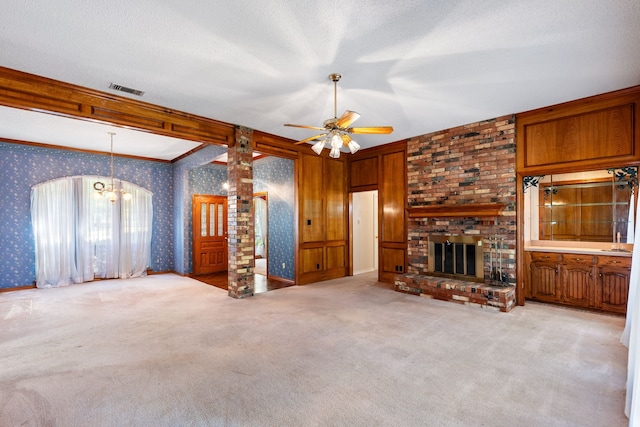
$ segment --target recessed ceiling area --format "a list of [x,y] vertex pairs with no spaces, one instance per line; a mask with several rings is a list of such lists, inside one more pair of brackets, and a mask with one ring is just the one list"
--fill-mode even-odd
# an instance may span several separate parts
[[[282,126],[288,122],[318,126],[334,116],[332,72],[343,74],[338,89],[338,115],[348,109],[361,114],[356,126],[394,126],[392,135],[359,135],[356,142],[366,148],[511,113],[516,113],[640,84],[640,7],[637,0],[618,0],[614,3],[597,0],[531,0],[527,2],[423,0],[375,2],[353,1],[296,1],[229,2],[221,0],[195,0],[191,2],[64,0],[54,2],[5,0],[0,21],[1,66],[177,110],[297,140],[312,136],[312,131]],[[36,113],[13,112],[0,108],[0,137],[93,150],[108,147],[108,126]],[[195,143],[116,128],[115,152],[161,159],[173,159],[193,148]],[[111,82],[145,92],[142,97],[108,89]]]
[[114,152],[123,155],[170,161],[200,146],[201,143],[159,135],[141,131],[94,122],[42,113],[0,106],[0,136],[9,140],[25,142],[33,142],[41,144],[66,147],[76,149],[103,152],[110,152],[110,137],[109,132],[115,132],[113,146]]

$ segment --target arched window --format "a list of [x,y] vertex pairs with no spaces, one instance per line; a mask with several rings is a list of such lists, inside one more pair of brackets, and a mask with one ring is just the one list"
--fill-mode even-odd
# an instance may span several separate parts
[[89,281],[95,278],[125,278],[145,275],[149,263],[152,226],[152,192],[126,181],[114,179],[115,188],[131,194],[130,201],[118,196],[114,201],[102,196],[94,189],[95,182],[110,182],[110,178],[95,176],[76,176],[56,179],[33,186],[31,192],[31,212],[35,243],[36,267],[36,287],[61,286]]

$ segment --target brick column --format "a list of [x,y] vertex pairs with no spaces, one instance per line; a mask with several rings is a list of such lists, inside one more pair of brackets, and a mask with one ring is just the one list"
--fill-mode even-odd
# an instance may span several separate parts
[[228,296],[235,298],[242,298],[254,295],[254,269],[255,265],[254,252],[254,222],[252,209],[253,197],[253,165],[251,140],[252,136],[252,130],[241,126],[236,126],[235,133],[235,143],[228,147],[228,179],[229,183],[228,200]]

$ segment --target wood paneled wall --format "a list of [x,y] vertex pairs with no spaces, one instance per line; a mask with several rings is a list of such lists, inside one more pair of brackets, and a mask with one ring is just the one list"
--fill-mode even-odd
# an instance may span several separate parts
[[378,235],[379,254],[378,277],[380,281],[392,283],[396,274],[405,272],[407,263],[407,216],[406,212],[407,190],[406,167],[406,141],[398,142],[362,151],[349,158],[350,192],[379,190],[378,222],[379,226]]

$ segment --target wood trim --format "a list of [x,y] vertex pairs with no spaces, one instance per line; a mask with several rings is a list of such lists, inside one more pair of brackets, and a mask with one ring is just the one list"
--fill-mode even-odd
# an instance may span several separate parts
[[212,144],[228,145],[234,142],[234,125],[124,97],[34,75],[3,67],[0,67],[0,105],[56,115],[129,127],[171,137]]
[[507,204],[467,204],[465,205],[448,205],[426,206],[413,207],[407,208],[408,218],[424,218],[447,217],[474,217],[497,216],[501,216]]
[[19,291],[27,290],[32,289],[37,289],[37,287],[34,282],[34,285],[18,286],[6,288],[0,288],[0,293],[6,292]]
[[[33,142],[10,139],[4,138],[0,138],[0,142],[44,148],[51,149],[69,151],[75,152],[110,156],[112,153],[102,151],[81,149],[77,148]],[[151,158],[145,157],[113,153],[114,157],[156,162],[163,163],[171,163],[180,159],[168,160]],[[198,147],[199,150],[202,147]]]

